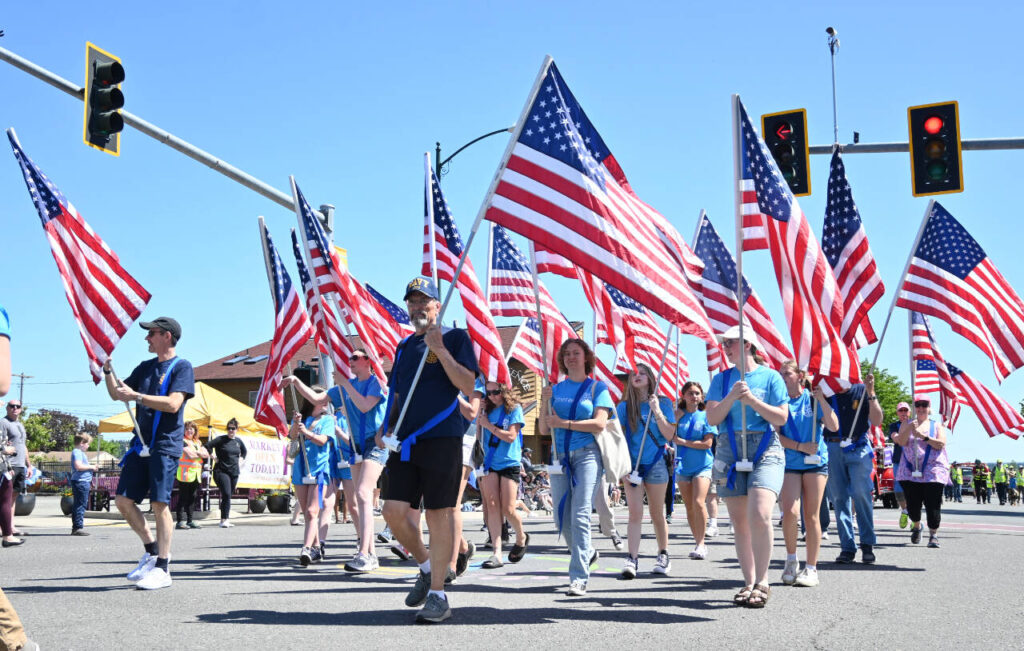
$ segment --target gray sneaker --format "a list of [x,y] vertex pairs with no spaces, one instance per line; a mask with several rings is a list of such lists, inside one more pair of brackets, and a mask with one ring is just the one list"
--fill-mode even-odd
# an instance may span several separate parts
[[446,598],[433,594],[429,594],[426,600],[424,607],[417,613],[416,620],[417,623],[438,623],[448,619],[451,615],[451,608]]
[[344,571],[352,573],[365,573],[375,570],[379,565],[374,555],[357,553],[354,558],[344,565]]
[[431,583],[431,573],[425,573],[420,569],[415,583],[413,587],[406,597],[405,602],[406,606],[411,607],[418,607],[424,604],[427,598]]

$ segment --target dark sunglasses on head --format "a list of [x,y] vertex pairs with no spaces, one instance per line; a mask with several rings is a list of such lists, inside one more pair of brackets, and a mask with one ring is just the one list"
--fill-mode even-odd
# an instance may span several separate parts
[[487,391],[487,395],[489,396],[494,395],[500,395],[502,390],[498,389],[500,390],[491,390]]

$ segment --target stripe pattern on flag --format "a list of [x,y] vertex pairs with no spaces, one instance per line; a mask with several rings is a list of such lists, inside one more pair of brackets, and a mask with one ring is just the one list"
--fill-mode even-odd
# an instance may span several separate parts
[[[930,362],[934,368],[939,387],[940,399],[940,412],[945,426],[952,431],[960,414],[960,405],[962,401],[949,369],[934,340],[927,319],[924,315],[911,311],[912,350],[926,349],[920,352],[921,357],[919,361]],[[921,392],[915,384],[915,392]]]
[[949,370],[953,379],[964,398],[965,403],[973,409],[986,432],[991,438],[999,434],[1004,434],[1015,440],[1024,432],[1024,417],[1006,401],[976,380],[953,365],[949,364]]
[[293,228],[291,235],[294,253],[301,287],[305,296],[306,307],[309,318],[314,327],[316,345],[321,354],[328,355],[334,364],[336,372],[347,377],[352,375],[350,360],[353,350],[348,340],[343,334],[336,315],[328,302],[318,296],[305,263],[298,237]]

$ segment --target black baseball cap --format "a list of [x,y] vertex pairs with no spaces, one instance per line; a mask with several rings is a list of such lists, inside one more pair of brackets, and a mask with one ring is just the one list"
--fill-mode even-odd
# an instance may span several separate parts
[[140,327],[145,330],[150,330],[154,328],[158,328],[168,332],[172,335],[173,340],[176,342],[181,338],[181,326],[175,319],[163,316],[149,322],[140,322]]

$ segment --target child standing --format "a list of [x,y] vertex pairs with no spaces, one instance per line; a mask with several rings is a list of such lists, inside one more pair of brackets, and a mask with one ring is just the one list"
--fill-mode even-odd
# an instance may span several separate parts
[[71,535],[86,536],[91,535],[84,531],[84,515],[90,491],[94,471],[98,470],[97,466],[89,464],[86,453],[93,438],[88,433],[79,433],[74,436],[74,447],[71,458],[72,472],[70,482],[73,491],[74,503],[72,515],[72,530]]

